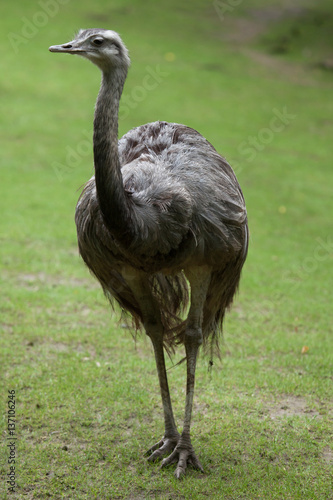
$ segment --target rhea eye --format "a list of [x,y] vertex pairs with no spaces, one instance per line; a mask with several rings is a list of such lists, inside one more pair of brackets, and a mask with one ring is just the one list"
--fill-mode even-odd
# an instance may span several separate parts
[[95,38],[92,43],[96,46],[101,46],[103,43],[105,41],[101,38]]

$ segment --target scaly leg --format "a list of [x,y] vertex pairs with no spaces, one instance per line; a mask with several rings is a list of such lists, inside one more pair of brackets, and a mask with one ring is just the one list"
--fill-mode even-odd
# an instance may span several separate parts
[[190,428],[194,393],[196,362],[198,351],[203,339],[202,334],[203,308],[211,278],[211,268],[203,267],[188,270],[186,273],[191,285],[191,304],[188,316],[185,337],[185,347],[187,363],[187,378],[186,395],[185,414],[183,430],[177,445],[169,457],[163,460],[162,466],[177,462],[175,474],[176,478],[180,478],[186,473],[187,463],[203,472],[203,468],[195,453],[191,442],[190,433]]
[[164,455],[171,452],[176,446],[180,436],[177,430],[173,414],[172,406],[168,384],[163,347],[163,329],[158,331],[162,331],[162,335],[154,335],[150,328],[146,329],[147,333],[150,337],[152,341],[154,349],[156,364],[159,380],[164,414],[165,432],[163,438],[150,449],[146,454],[150,454],[148,461],[154,461],[159,459]]
[[150,455],[148,461],[154,461],[159,459],[164,455],[170,453],[175,447],[180,437],[175,424],[166,371],[163,343],[163,326],[161,321],[160,312],[151,294],[146,276],[131,269],[125,269],[123,274],[135,297],[141,309],[144,320],[145,331],[152,341],[160,387],[164,415],[165,431],[163,438],[146,452]]

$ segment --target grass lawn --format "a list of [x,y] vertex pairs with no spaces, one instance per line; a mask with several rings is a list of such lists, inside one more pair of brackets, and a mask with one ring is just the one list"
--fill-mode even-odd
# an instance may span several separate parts
[[[2,135],[0,217],[1,300],[0,305],[0,378],[1,396],[0,499],[216,499],[237,500],[333,499],[332,472],[333,459],[332,428],[333,413],[332,366],[333,177],[332,162],[333,109],[333,62],[332,58],[333,6],[328,0],[290,3],[283,0],[161,2],[130,0],[46,0],[26,2],[17,0],[2,8],[0,24],[4,39],[0,49],[2,111],[0,119]],[[100,288],[78,257],[73,213],[81,185],[92,175],[92,118],[100,77],[97,69],[83,60],[48,53],[48,46],[69,41],[77,28],[106,26],[121,33],[133,59],[120,108],[120,134],[137,125],[159,119],[186,124],[199,130],[234,166],[247,202],[251,242],[238,296],[226,320],[220,360],[209,370],[209,360],[200,355],[197,377],[192,431],[194,447],[205,469],[205,474],[189,469],[183,481],[175,480],[172,467],[160,470],[158,464],[148,464],[143,453],[163,435],[162,410],[152,349],[144,335],[134,341],[122,322],[118,310],[111,312]],[[177,420],[181,426],[185,395],[185,365],[171,367],[183,356],[180,351],[172,362],[168,360],[171,391]],[[15,391],[15,434],[11,437],[8,429],[9,391]],[[8,492],[9,458],[15,459],[15,493]]]

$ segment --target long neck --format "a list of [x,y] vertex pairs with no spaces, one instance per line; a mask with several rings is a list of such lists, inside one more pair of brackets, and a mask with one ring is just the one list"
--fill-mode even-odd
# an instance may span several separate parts
[[131,238],[130,233],[130,210],[127,196],[124,190],[119,158],[118,153],[118,115],[119,103],[126,76],[126,72],[117,71],[110,73],[103,73],[101,86],[97,100],[95,111],[94,126],[94,138],[93,136],[94,147],[95,180],[98,198],[104,221],[111,233],[121,244],[125,245],[129,244]]

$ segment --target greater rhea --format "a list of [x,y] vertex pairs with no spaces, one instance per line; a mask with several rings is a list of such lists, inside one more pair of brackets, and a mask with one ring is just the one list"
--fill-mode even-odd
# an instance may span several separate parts
[[[190,433],[197,355],[201,343],[209,349],[216,346],[226,309],[230,306],[239,283],[241,270],[247,255],[248,239],[247,216],[243,194],[232,169],[228,163],[200,133],[185,125],[158,121],[133,128],[118,141],[118,115],[119,103],[130,63],[128,52],[119,35],[115,31],[100,29],[87,29],[79,32],[75,39],[65,44],[49,47],[51,52],[75,54],[85,57],[99,67],[103,75],[95,109],[93,143],[95,174],[86,184],[77,204],[75,217],[80,254],[88,267],[97,278],[110,301],[115,299],[124,311],[130,313],[137,328],[142,326],[153,344],[163,406],[165,431],[161,440],[149,449],[149,460],[154,461],[167,454],[161,465],[176,463],[175,476],[180,479],[189,464],[203,471],[202,466],[193,449]],[[187,372],[185,415],[182,431],[178,432],[173,413],[167,378],[164,350],[172,353],[177,345],[183,343],[185,347]],[[186,320],[181,316],[190,300]]]

